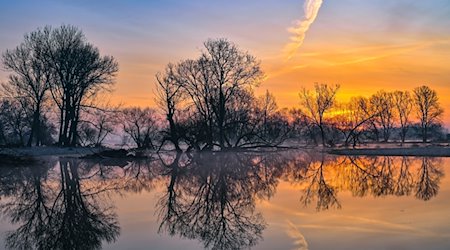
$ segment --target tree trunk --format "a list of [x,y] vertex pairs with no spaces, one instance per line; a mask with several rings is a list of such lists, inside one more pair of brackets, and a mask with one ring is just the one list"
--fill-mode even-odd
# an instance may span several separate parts
[[77,146],[78,142],[78,129],[77,131],[78,126],[80,111],[79,105],[76,105],[73,109],[73,118],[72,118],[70,127],[69,136],[70,142],[69,140],[70,145],[74,147]]
[[404,142],[405,144],[406,134],[407,130],[406,129],[404,126],[402,129],[401,136],[402,145]]
[[31,147],[36,128],[36,112],[34,112],[33,117],[33,118],[30,134],[27,144],[27,147]]
[[428,130],[427,126],[424,126],[423,129],[423,133],[422,131],[423,135],[423,143],[426,143],[427,141],[427,131],[428,133],[427,129]]
[[177,128],[173,119],[173,115],[171,111],[167,116],[167,118],[169,123],[170,135],[170,140],[174,145],[177,152],[181,152],[181,149],[179,145],[178,133]]
[[224,149],[224,127],[225,110],[225,102],[223,93],[222,86],[220,86],[219,101],[219,112],[218,122],[219,128],[219,142],[221,150]]
[[325,133],[324,130],[323,125],[320,125],[319,127],[321,134],[322,143],[323,147],[326,147],[325,137]]
[[33,118],[31,130],[29,139],[28,140],[27,147],[31,147],[32,145],[33,139],[36,139],[36,146],[39,146],[40,140],[39,141],[40,127],[40,109],[36,109],[34,113],[33,114]]

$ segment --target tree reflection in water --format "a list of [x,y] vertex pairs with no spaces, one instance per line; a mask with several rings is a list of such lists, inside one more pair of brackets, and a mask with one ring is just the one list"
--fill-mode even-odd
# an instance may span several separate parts
[[439,185],[440,179],[444,175],[439,161],[432,158],[422,157],[421,160],[421,166],[418,171],[418,179],[416,182],[416,186],[415,190],[416,192],[415,196],[419,199],[428,200],[437,195],[439,189]]
[[275,192],[275,188],[282,173],[282,166],[269,161],[274,158],[257,156],[250,154],[226,153],[210,153],[206,154],[198,154],[183,158],[178,154],[169,164],[165,164],[167,170],[165,174],[168,178],[167,190],[161,198],[158,204],[158,208],[161,222],[159,232],[167,231],[170,235],[179,235],[186,238],[202,240],[205,248],[220,249],[234,249],[247,248],[256,244],[261,237],[263,231],[266,226],[261,214],[255,211],[255,201],[257,197],[262,199],[269,198]]
[[304,181],[307,181],[309,183],[305,189],[304,194],[301,198],[301,202],[306,206],[310,204],[315,197],[317,199],[316,208],[318,210],[326,210],[332,207],[341,208],[341,204],[339,202],[337,198],[337,189],[328,183],[324,176],[325,160],[325,155],[321,154],[320,161],[316,162],[312,161],[308,166]]
[[116,215],[113,210],[112,206],[107,206],[101,196],[103,191],[101,186],[89,185],[82,185],[83,178],[89,175],[89,167],[75,159],[59,160],[59,168],[53,168],[34,166],[26,169],[27,173],[19,180],[19,186],[7,199],[8,201],[1,206],[2,214],[7,215],[13,223],[20,223],[19,228],[13,232],[8,232],[6,236],[6,247],[14,249],[100,249],[102,241],[111,242],[115,240],[120,232],[119,224]]
[[[441,167],[443,159],[437,158],[423,157],[419,158],[403,157],[364,157],[360,156],[338,157],[327,155],[313,155],[306,164],[300,164],[297,172],[303,174],[294,178],[288,177],[291,182],[303,184],[303,194],[301,198],[302,205],[306,206],[315,201],[317,210],[326,210],[330,208],[342,208],[336,192],[341,191],[350,191],[355,197],[363,197],[369,195],[376,197],[392,195],[399,196],[409,196],[414,190],[416,198],[426,201],[437,195],[440,181],[444,174]],[[290,170],[291,173],[296,170]]]
[[152,192],[156,186],[164,186],[156,206],[159,216],[159,232],[201,241],[205,248],[220,249],[248,248],[257,244],[266,225],[262,216],[255,208],[257,201],[268,199],[273,196],[280,181],[286,181],[300,187],[300,203],[304,206],[315,204],[316,210],[339,209],[344,205],[339,201],[338,192],[350,192],[354,197],[407,196],[413,195],[418,199],[426,201],[438,195],[440,180],[444,175],[441,158],[383,157],[340,157],[314,153],[303,153],[286,151],[277,153],[219,153],[165,154],[148,161],[121,162],[111,161],[84,161],[76,159],[59,159],[37,166],[9,168],[0,168],[0,212],[13,224],[18,224],[18,228],[6,234],[6,247],[16,249],[92,249],[101,248],[103,242],[114,242],[120,234],[119,222],[110,195],[114,194],[125,195],[129,193]]

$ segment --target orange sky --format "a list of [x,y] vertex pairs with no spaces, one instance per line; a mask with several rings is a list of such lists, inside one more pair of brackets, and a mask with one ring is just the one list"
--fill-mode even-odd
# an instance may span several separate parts
[[[261,60],[263,68],[268,77],[256,92],[261,94],[267,89],[274,94],[280,107],[298,106],[298,91],[302,86],[310,87],[316,82],[342,85],[337,99],[344,101],[355,95],[368,96],[378,90],[411,90],[415,87],[425,84],[437,90],[445,111],[445,125],[450,128],[450,15],[450,2],[443,0],[417,1],[413,0],[386,1],[382,0],[342,0],[338,1],[302,0],[273,1],[267,0],[234,1],[182,1],[178,0],[147,2],[132,1],[128,2],[112,1],[107,7],[99,3],[84,2],[57,2],[45,0],[38,5],[30,3],[8,3],[0,12],[0,51],[11,48],[23,41],[23,34],[45,25],[73,24],[83,29],[89,41],[99,47],[102,54],[112,55],[119,61],[120,71],[111,101],[129,106],[133,105],[146,106],[153,105],[155,74],[163,69],[167,63],[195,57],[200,53],[202,42],[209,38],[226,37]],[[0,71],[0,81],[6,81],[7,72]],[[288,55],[285,49],[289,46],[298,48]],[[26,20],[16,18],[19,14],[28,16]]]

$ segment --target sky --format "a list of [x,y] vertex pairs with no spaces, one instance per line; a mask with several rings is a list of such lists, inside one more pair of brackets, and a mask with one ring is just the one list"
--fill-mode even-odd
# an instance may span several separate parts
[[[197,57],[202,49],[202,43],[209,38],[227,38],[258,58],[267,77],[256,91],[261,94],[268,90],[274,94],[280,107],[299,107],[298,93],[301,87],[311,88],[315,82],[342,85],[338,95],[339,100],[346,101],[352,96],[368,96],[379,90],[411,90],[416,87],[425,84],[437,90],[443,107],[446,111],[444,119],[446,126],[450,126],[450,0],[429,0],[425,1],[409,0],[248,0],[244,1],[230,0],[176,0],[128,1],[106,0],[88,1],[42,0],[38,1],[26,0],[0,1],[0,52],[14,48],[23,40],[24,34],[47,25],[58,26],[62,24],[70,24],[81,28],[89,41],[99,48],[103,55],[112,55],[118,60],[120,69],[111,101],[129,106],[154,106],[155,73],[163,70],[168,63]],[[6,81],[8,72],[0,69],[0,82]]]

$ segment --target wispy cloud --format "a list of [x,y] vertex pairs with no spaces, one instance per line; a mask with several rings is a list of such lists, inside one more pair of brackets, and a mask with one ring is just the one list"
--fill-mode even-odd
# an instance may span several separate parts
[[308,250],[308,244],[305,238],[301,233],[297,226],[290,221],[287,221],[287,233],[293,240],[294,238],[295,249],[300,250]]
[[291,38],[291,42],[285,46],[285,50],[286,54],[288,60],[293,57],[299,48],[303,43],[307,32],[311,25],[315,20],[318,14],[320,8],[323,2],[322,0],[305,0],[304,7],[304,16],[302,20],[297,20],[295,26],[289,28],[288,31],[292,34]]

